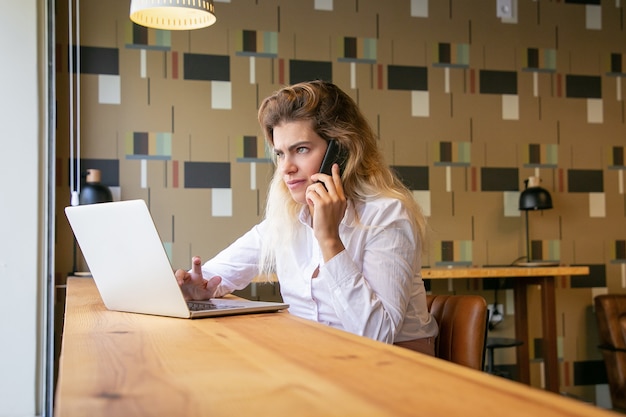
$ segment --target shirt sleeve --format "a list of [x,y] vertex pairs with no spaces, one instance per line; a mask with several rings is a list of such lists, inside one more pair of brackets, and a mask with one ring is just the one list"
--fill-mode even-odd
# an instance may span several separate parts
[[203,277],[210,278],[214,276],[218,276],[222,277],[222,281],[216,290],[215,297],[221,297],[236,290],[240,290],[246,287],[258,274],[259,255],[261,250],[262,234],[266,224],[262,222],[251,229],[214,257],[203,264],[202,269]]
[[[419,246],[416,232],[399,202],[386,208],[369,219],[361,219],[362,224],[355,227],[365,227],[365,242],[359,246],[360,255],[345,250],[333,258],[322,267],[326,269],[324,277],[327,283],[334,310],[347,331],[387,343],[393,343],[402,326],[406,312],[416,285],[421,281],[419,277]],[[357,264],[362,261],[362,268]]]

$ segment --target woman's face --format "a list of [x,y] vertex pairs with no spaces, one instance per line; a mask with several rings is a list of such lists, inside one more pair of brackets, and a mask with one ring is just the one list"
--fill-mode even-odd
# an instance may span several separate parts
[[305,194],[307,187],[313,183],[311,176],[319,171],[327,146],[327,141],[314,132],[310,121],[283,122],[273,128],[273,142],[278,164],[278,169],[282,175],[285,183],[295,201],[301,204],[306,204]]

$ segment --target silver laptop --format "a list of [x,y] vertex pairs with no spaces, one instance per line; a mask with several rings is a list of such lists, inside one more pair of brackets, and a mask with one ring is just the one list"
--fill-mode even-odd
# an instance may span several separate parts
[[171,265],[149,211],[143,199],[67,207],[65,212],[105,306],[110,310],[185,318],[200,318],[249,313],[272,312],[288,308],[288,304],[227,298],[216,298],[204,301],[186,302],[177,282]]

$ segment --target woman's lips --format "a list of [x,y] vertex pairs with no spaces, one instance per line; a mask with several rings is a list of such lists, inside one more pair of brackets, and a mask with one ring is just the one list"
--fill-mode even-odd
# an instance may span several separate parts
[[287,180],[286,183],[287,187],[291,190],[293,190],[299,187],[303,184],[306,184],[306,180],[300,179],[296,180]]

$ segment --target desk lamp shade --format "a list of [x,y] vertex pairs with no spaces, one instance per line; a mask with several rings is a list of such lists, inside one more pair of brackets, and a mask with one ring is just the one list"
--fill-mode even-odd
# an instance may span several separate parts
[[101,179],[101,174],[100,170],[94,169],[88,169],[87,172],[85,185],[81,189],[79,199],[80,205],[85,205],[112,201],[112,193],[108,187],[100,183]]
[[208,27],[216,22],[213,0],[131,0],[130,9],[130,18],[134,23],[151,28],[166,30],[188,30]]
[[553,208],[552,199],[548,191],[538,185],[540,181],[538,177],[531,177],[525,180],[526,189],[521,193],[519,201],[519,210],[527,211],[528,210],[541,210]]

